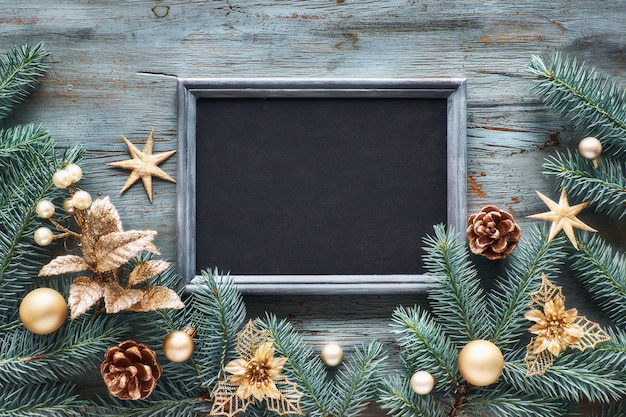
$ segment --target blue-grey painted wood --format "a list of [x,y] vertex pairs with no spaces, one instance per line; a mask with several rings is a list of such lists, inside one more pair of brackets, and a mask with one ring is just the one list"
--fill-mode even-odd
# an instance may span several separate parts
[[[531,55],[553,50],[568,52],[619,78],[626,80],[626,3],[622,0],[479,0],[309,0],[231,0],[197,1],[190,0],[30,1],[0,0],[0,52],[12,45],[44,40],[51,53],[50,71],[34,94],[16,110],[7,124],[32,122],[45,124],[61,146],[79,142],[86,144],[85,179],[80,185],[96,196],[110,195],[128,229],[157,229],[156,243],[167,258],[176,259],[176,184],[154,180],[154,203],[150,205],[140,183],[118,196],[128,172],[105,166],[109,162],[128,158],[121,134],[140,146],[155,128],[155,152],[177,149],[177,78],[213,78],[299,77],[308,78],[467,78],[467,158],[468,214],[492,203],[511,212],[523,228],[535,221],[524,217],[546,210],[534,190],[556,198],[554,183],[541,174],[543,159],[558,149],[573,148],[579,139],[564,127],[561,120],[548,112],[530,93],[533,82],[525,69]],[[353,344],[374,339],[383,340],[392,354],[397,351],[389,330],[389,314],[395,304],[427,303],[422,294],[408,294],[403,297],[334,297],[249,296],[249,314],[262,314],[266,309],[291,320],[316,347],[337,338],[348,352]],[[590,318],[602,317],[573,277],[559,279],[569,302]],[[503,266],[475,259],[486,284]],[[171,158],[160,166],[177,179],[177,159]],[[624,239],[613,227],[601,231]],[[366,416],[380,416],[384,413],[373,408]],[[347,302],[362,303],[359,310]]]
[[[177,190],[177,269],[186,281],[200,282],[196,269],[196,223],[197,210],[196,205],[196,101],[201,98],[283,97],[343,97],[372,98],[380,97],[447,98],[446,138],[447,142],[447,161],[441,161],[447,168],[447,224],[457,230],[464,229],[466,221],[466,147],[466,80],[453,78],[427,79],[341,79],[320,78],[310,79],[265,78],[243,79],[214,79],[192,78],[178,80],[178,178],[182,181]],[[409,275],[312,276],[282,275],[231,276],[242,292],[269,295],[281,293],[298,294],[344,294],[383,293],[388,294],[424,291],[433,278],[422,274]],[[196,283],[186,289],[193,292]]]

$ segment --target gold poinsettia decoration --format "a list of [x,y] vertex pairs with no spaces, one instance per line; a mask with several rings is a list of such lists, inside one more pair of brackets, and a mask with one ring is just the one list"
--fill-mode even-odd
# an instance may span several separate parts
[[611,340],[610,336],[596,323],[578,315],[577,308],[565,310],[565,298],[562,293],[562,287],[553,285],[546,276],[542,273],[542,284],[539,290],[531,295],[530,311],[525,313],[525,318],[536,323],[530,327],[529,332],[536,335],[527,346],[526,362],[528,367],[526,376],[541,375],[552,365],[556,357],[569,347],[578,349],[582,352],[586,349],[595,347],[598,343]]
[[77,277],[72,283],[68,300],[72,319],[81,315],[103,298],[107,313],[116,313],[123,310],[140,311],[149,311],[159,309],[179,309],[185,307],[178,294],[169,288],[157,286],[145,286],[136,289],[130,288],[156,276],[168,269],[171,264],[162,260],[151,260],[138,262],[125,280],[122,266],[143,251],[160,254],[157,248],[152,242],[157,233],[153,230],[136,230],[124,231],[120,217],[114,205],[106,198],[94,200],[89,210],[75,210],[74,217],[82,233],[65,232],[79,239],[82,256],[74,255],[58,256],[40,269],[39,276],[50,276],[87,271],[91,271],[92,277],[84,275]]
[[258,329],[250,320],[245,327],[238,335],[238,343],[235,350],[241,357],[230,362],[226,365],[225,370],[230,374],[226,380],[219,381],[215,394],[215,400],[210,415],[215,416],[221,415],[231,417],[240,412],[245,411],[248,406],[256,400],[260,401],[265,400],[268,410],[273,411],[280,415],[287,414],[303,414],[298,403],[302,395],[297,389],[297,384],[288,381],[286,377],[281,373],[287,359],[274,357],[275,350],[273,340],[268,337],[266,331]]

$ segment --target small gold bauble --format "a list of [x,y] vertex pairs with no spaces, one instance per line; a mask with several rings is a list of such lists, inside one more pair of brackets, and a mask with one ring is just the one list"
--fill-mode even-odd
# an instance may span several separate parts
[[21,302],[19,309],[19,316],[25,328],[34,333],[42,335],[49,334],[60,328],[65,321],[67,314],[67,306],[65,300],[61,294],[54,290],[49,288],[38,288],[28,293]]
[[504,367],[504,358],[499,348],[491,342],[486,340],[474,340],[466,345],[460,352],[458,358],[458,368],[460,373],[467,382],[475,386],[486,386],[495,382],[502,374]]
[[79,190],[73,195],[72,200],[72,204],[75,209],[82,210],[86,210],[91,205],[92,201],[91,195],[87,191]]
[[426,395],[430,393],[434,387],[435,381],[434,377],[429,372],[425,371],[419,371],[414,373],[410,380],[410,385],[412,390],[416,393],[420,395]]
[[72,198],[66,198],[63,202],[62,206],[63,210],[67,212],[68,214],[72,214],[74,213],[74,209],[73,202]]
[[164,340],[162,349],[167,359],[173,362],[184,362],[192,357],[194,350],[194,346],[193,333],[186,331],[184,329],[171,332]]
[[321,352],[321,357],[324,363],[328,366],[333,367],[338,366],[341,362],[343,358],[343,351],[342,347],[337,344],[329,343],[324,346]]
[[602,144],[597,138],[593,137],[586,137],[579,142],[578,148],[579,152],[583,158],[593,161],[594,165],[596,168],[600,166],[599,158],[602,152]]
[[64,170],[57,170],[53,175],[52,179],[53,183],[57,188],[64,189],[68,188],[71,184],[72,182],[71,178],[71,174],[68,171]]
[[77,183],[82,177],[82,169],[77,165],[72,163],[67,165],[64,169],[69,172],[71,178],[71,182],[73,183]]
[[53,233],[49,228],[45,227],[39,227],[34,233],[34,239],[37,244],[41,246],[46,246],[50,244],[53,240],[54,239],[54,235]]
[[38,217],[45,219],[49,219],[54,216],[55,211],[55,207],[53,203],[51,201],[47,200],[42,200],[37,203],[36,210]]

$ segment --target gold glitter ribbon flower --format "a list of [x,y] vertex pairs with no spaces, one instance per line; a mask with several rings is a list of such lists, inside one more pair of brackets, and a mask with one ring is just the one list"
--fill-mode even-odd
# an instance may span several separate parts
[[275,349],[273,340],[268,337],[266,331],[260,330],[250,321],[239,334],[236,350],[241,357],[230,362],[225,366],[225,370],[230,374],[226,380],[219,381],[215,394],[215,400],[210,415],[215,416],[221,415],[231,417],[240,412],[245,411],[248,406],[256,400],[261,401],[265,400],[267,409],[280,415],[287,414],[303,414],[299,406],[299,402],[302,395],[297,389],[297,384],[288,381],[286,376],[282,375],[282,370],[287,360],[286,358],[274,358]]
[[545,274],[542,274],[542,284],[539,290],[531,295],[530,311],[525,313],[525,318],[536,323],[529,328],[529,332],[536,335],[527,346],[526,362],[528,367],[526,376],[541,375],[552,365],[556,357],[569,347],[583,351],[588,348],[593,348],[599,343],[611,339],[598,324],[578,315],[577,308],[565,310],[565,299],[562,293],[562,287],[553,285],[547,278]]

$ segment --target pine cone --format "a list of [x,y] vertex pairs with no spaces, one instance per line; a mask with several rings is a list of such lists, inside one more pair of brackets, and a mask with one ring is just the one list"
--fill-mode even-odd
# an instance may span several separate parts
[[111,395],[124,400],[130,399],[135,400],[147,398],[153,390],[162,372],[162,368],[157,362],[157,357],[155,352],[145,345],[137,343],[131,340],[127,340],[116,346],[109,347],[105,354],[105,359],[102,363],[100,369],[104,380]]
[[501,259],[505,258],[516,247],[521,235],[521,230],[519,226],[508,212],[499,210],[496,206],[486,206],[480,212],[469,217],[468,223],[467,234],[471,251],[475,254],[484,256],[490,260]]

